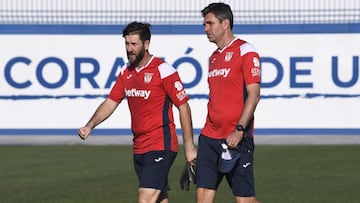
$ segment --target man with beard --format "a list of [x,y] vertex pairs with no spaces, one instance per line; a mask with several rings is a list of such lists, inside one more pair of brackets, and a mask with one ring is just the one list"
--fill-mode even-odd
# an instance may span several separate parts
[[131,115],[131,127],[133,134],[134,167],[139,181],[138,196],[138,202],[168,202],[168,176],[170,168],[176,157],[178,150],[178,143],[172,109],[173,104],[179,109],[179,117],[183,135],[183,143],[187,162],[194,164],[197,153],[193,140],[193,134],[191,113],[188,103],[189,98],[184,89],[176,69],[161,59],[154,56],[149,53],[149,47],[151,35],[150,28],[150,24],[135,22],[131,22],[123,31],[127,55],[129,61],[129,65],[123,67],[114,86],[113,86],[107,99],[101,103],[86,125],[78,130],[78,134],[82,139],[86,139],[94,128],[110,116],[125,97],[127,98],[129,108]]

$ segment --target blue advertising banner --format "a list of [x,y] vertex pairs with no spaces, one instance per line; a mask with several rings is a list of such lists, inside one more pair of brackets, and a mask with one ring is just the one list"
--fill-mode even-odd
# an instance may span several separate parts
[[[57,135],[62,134],[74,134],[77,128],[85,124],[97,107],[107,96],[116,79],[119,70],[127,61],[121,30],[123,26],[40,26],[2,25],[0,30],[0,113],[1,117],[0,135],[31,134]],[[360,25],[287,25],[271,27],[267,26],[235,26],[236,36],[253,44],[260,54],[262,71],[261,100],[255,114],[255,131],[259,134],[285,134],[289,135],[308,134],[327,134],[360,135],[360,129],[358,123],[360,112],[359,102],[360,96],[359,63]],[[163,58],[178,70],[191,99],[190,103],[196,132],[200,130],[205,121],[208,95],[207,80],[208,57],[216,47],[207,40],[201,26],[154,26],[150,52],[155,55]],[[94,133],[101,134],[130,134],[130,114],[125,100],[109,120],[100,125]]]

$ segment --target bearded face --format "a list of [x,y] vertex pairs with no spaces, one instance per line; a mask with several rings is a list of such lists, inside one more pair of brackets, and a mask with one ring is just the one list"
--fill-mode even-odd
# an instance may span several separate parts
[[144,57],[145,53],[145,49],[144,46],[141,46],[139,50],[129,51],[127,53],[127,57],[131,66],[134,67],[138,67],[140,62],[141,62]]
[[145,55],[147,49],[146,49],[145,45],[141,40],[139,35],[137,34],[132,34],[134,35],[129,35],[125,36],[126,51],[128,60],[131,66],[135,68],[136,67],[138,67],[140,63],[143,59]]

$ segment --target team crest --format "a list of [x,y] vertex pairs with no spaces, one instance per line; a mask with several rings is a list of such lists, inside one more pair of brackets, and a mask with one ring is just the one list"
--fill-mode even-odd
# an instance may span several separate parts
[[230,61],[233,55],[233,52],[226,52],[225,59],[226,62]]
[[146,83],[150,83],[152,79],[153,73],[144,73],[144,82]]

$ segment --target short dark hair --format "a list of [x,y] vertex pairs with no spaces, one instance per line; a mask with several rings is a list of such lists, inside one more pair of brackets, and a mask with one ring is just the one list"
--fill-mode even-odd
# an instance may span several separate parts
[[226,19],[228,19],[230,22],[230,27],[232,31],[233,25],[233,14],[231,9],[229,5],[224,3],[218,2],[220,3],[211,3],[201,11],[203,17],[204,17],[209,13],[213,13],[216,17],[221,22]]
[[150,30],[151,26],[149,23],[131,22],[123,29],[123,37],[124,37],[131,34],[139,34],[140,36],[141,41],[144,42],[147,40],[150,40],[151,36],[151,32]]

